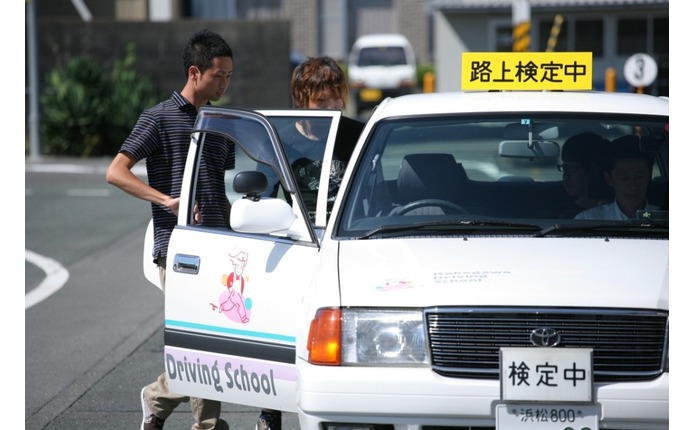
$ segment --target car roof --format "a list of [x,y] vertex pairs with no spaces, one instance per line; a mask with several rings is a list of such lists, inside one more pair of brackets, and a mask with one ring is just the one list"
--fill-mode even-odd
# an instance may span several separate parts
[[565,92],[523,91],[493,92],[475,91],[455,91],[457,92],[425,93],[413,94],[384,100],[372,115],[378,117],[407,116],[429,114],[464,113],[542,112],[597,112],[622,114],[627,113],[647,115],[658,115],[669,116],[668,98],[641,94],[591,91],[569,91]]

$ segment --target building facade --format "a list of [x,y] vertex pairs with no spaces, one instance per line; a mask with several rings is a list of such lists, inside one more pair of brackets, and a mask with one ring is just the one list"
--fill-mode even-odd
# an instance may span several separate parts
[[253,21],[282,19],[290,22],[290,49],[298,59],[308,56],[329,55],[345,62],[352,43],[361,35],[373,33],[402,33],[411,41],[419,64],[432,64],[436,72],[436,91],[456,90],[460,88],[460,53],[466,51],[507,51],[512,49],[512,9],[518,1],[528,3],[530,10],[530,51],[543,51],[547,49],[552,27],[559,15],[562,21],[553,49],[557,51],[592,51],[594,60],[594,89],[605,89],[605,73],[610,69],[616,73],[616,91],[632,91],[623,74],[623,64],[634,53],[646,53],[655,59],[659,67],[658,80],[644,92],[668,96],[669,0],[112,0],[52,0],[40,2],[39,17],[80,16],[80,11],[88,10],[94,20],[113,19],[120,21],[231,20]]
[[[656,95],[668,96],[669,12],[668,0],[523,0],[530,5],[530,51],[547,51],[550,45],[554,51],[589,51],[593,53],[594,90],[605,90],[607,72],[615,72],[616,91],[633,91],[623,75],[623,67],[627,59],[634,53],[645,53],[653,57],[657,63],[659,71],[656,81],[643,91]],[[460,90],[460,53],[468,51],[479,52],[493,51],[498,52],[513,51],[513,22],[511,18],[513,3],[518,0],[432,0],[434,61],[437,72],[437,91]],[[551,30],[558,17],[561,24],[553,47],[551,40]]]

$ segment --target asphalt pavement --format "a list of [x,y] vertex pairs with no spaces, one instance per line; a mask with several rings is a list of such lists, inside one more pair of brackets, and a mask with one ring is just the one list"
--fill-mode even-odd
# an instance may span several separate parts
[[[149,219],[147,205],[106,184],[103,176],[108,160],[63,160],[26,161],[25,238],[26,250],[43,254],[60,262],[70,274],[64,286],[43,300],[25,310],[25,429],[35,430],[100,429],[139,429],[142,418],[140,391],[143,386],[155,380],[163,370],[163,332],[164,310],[162,292],[146,281],[142,272],[142,235]],[[222,418],[228,422],[231,429],[254,429],[260,409],[223,403]],[[193,423],[188,405],[181,404],[166,422],[165,430],[187,430]],[[25,294],[34,290],[49,275],[27,260],[25,267]],[[286,413],[283,417],[283,430],[297,430],[299,426],[296,414]],[[6,423],[2,426],[19,427],[19,423]]]
[[[142,417],[139,395],[141,387],[149,381],[154,381],[163,369],[162,353],[163,349],[162,323],[164,313],[160,313],[144,326],[141,333],[135,333],[131,339],[114,353],[113,364],[107,363],[86,375],[82,381],[77,381],[61,397],[65,399],[74,398],[74,402],[67,406],[64,401],[58,400],[44,410],[46,417],[59,413],[44,427],[34,427],[27,424],[26,429],[39,428],[46,430],[91,429],[139,429]],[[227,421],[231,429],[254,429],[259,413],[259,409],[224,403],[221,417]],[[181,404],[165,423],[165,430],[189,430],[193,422],[188,404]],[[297,430],[299,426],[296,414],[285,414],[283,418],[283,430]]]

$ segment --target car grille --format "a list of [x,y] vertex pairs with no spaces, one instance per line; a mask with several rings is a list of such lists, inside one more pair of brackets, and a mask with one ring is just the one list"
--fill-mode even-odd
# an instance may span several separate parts
[[426,311],[430,348],[434,372],[449,377],[479,379],[499,379],[499,348],[504,347],[532,347],[530,336],[533,330],[543,327],[552,328],[560,334],[560,343],[555,347],[593,348],[594,382],[611,382],[649,380],[657,377],[663,373],[668,349],[667,336],[668,313],[664,312],[594,309],[516,308],[438,308]]

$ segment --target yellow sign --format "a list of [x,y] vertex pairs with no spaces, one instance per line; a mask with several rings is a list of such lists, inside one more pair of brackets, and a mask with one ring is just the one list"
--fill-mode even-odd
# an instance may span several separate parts
[[592,52],[465,52],[462,53],[461,90],[592,90]]

